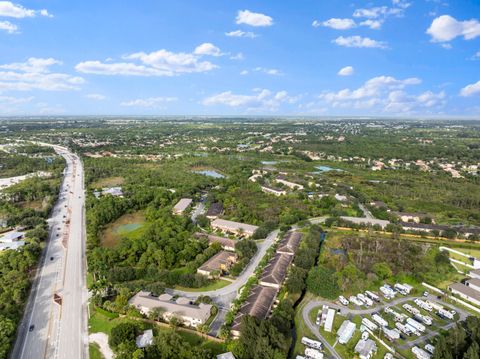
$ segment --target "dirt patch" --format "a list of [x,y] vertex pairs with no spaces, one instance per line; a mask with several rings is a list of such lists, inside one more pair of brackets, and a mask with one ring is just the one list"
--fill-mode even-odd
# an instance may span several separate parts
[[144,225],[145,221],[144,213],[141,211],[133,213],[124,215],[118,219],[114,222],[107,226],[103,233],[101,238],[101,242],[102,246],[109,248],[114,247],[118,243],[121,238],[126,236],[133,235]]
[[100,333],[93,333],[89,335],[89,342],[98,344],[101,352],[105,359],[112,359],[115,357],[114,356],[113,352],[109,346],[108,341],[108,335],[104,333],[98,332]]
[[100,179],[90,185],[94,188],[99,188],[110,187],[119,186],[123,184],[125,180],[123,177],[109,177],[101,179]]

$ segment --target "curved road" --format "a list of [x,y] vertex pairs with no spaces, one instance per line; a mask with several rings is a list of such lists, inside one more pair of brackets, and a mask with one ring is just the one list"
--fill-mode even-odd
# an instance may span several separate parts
[[[43,143],[37,143],[41,145],[53,147],[56,152],[66,159],[66,167],[58,201],[53,208],[50,217],[47,221],[49,226],[49,235],[36,272],[22,321],[18,329],[16,341],[10,358],[30,359],[47,358],[77,359],[88,358],[87,317],[86,313],[87,293],[85,282],[85,227],[84,204],[83,166],[78,156],[70,152],[64,147]],[[62,299],[62,306],[53,301],[54,294],[58,294]]]
[[[340,305],[324,300],[317,300],[308,302],[302,309],[302,318],[312,333],[321,341],[330,352],[334,358],[341,359],[342,358],[324,337],[320,333],[317,325],[316,325],[310,321],[309,314],[314,308],[324,305],[328,305],[329,307],[340,311],[340,315],[347,317],[349,315],[368,315],[382,310],[387,307],[399,305],[417,298],[421,299],[425,299],[424,297],[417,297],[411,296],[409,297],[402,297],[395,299],[391,302],[382,304],[368,309],[350,309],[342,305]],[[424,335],[401,346],[401,349],[405,349],[414,345],[421,343],[430,338],[439,334],[440,329],[448,329],[454,326],[457,321],[453,321],[435,330],[430,330]],[[460,316],[459,321],[465,320],[469,313],[461,308],[448,304],[448,306],[453,307]],[[426,299],[433,301],[443,304],[445,304],[435,296],[431,295]]]

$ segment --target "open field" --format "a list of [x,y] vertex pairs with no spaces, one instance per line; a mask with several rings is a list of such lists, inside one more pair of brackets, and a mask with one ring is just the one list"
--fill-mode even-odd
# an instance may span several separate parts
[[99,188],[110,187],[119,186],[123,184],[125,180],[123,177],[108,177],[106,178],[100,179],[92,183],[91,186],[93,188]]
[[108,225],[104,231],[101,238],[101,242],[104,247],[110,248],[115,246],[122,237],[136,238],[136,236],[140,236],[143,230],[143,226],[145,222],[144,212],[140,211],[129,214],[126,214],[122,216],[114,222]]

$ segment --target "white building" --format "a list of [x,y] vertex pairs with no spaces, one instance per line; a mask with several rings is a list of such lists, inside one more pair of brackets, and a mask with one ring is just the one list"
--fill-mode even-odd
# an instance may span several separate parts
[[0,251],[6,250],[10,249],[15,250],[25,245],[25,241],[21,240],[25,237],[25,232],[11,231],[10,232],[4,233],[0,238]]
[[216,219],[211,222],[211,227],[220,231],[240,235],[252,236],[258,228],[258,226],[231,221],[222,219]]
[[455,294],[461,298],[474,304],[478,306],[480,306],[480,292],[470,287],[460,283],[453,283],[447,288],[454,294]]
[[330,308],[328,311],[324,327],[324,330],[327,332],[332,332],[333,323],[335,315],[335,310]]
[[356,329],[356,324],[348,320],[345,320],[341,325],[338,331],[337,332],[338,342],[341,344],[346,344],[352,337]]
[[274,194],[275,196],[279,196],[286,195],[287,193],[285,190],[281,189],[274,188],[266,186],[261,186],[261,188],[262,192],[267,193]]
[[193,327],[196,327],[206,322],[210,317],[212,305],[203,303],[201,303],[197,306],[192,304],[188,298],[180,297],[175,300],[174,301],[172,296],[168,294],[163,294],[158,297],[152,295],[148,292],[140,291],[129,300],[129,304],[140,310],[141,313],[147,315],[155,308],[160,308],[163,312],[163,316],[164,320],[169,321],[172,317],[176,317],[181,320],[183,324]]
[[359,354],[359,358],[362,359],[369,359],[373,357],[377,350],[377,348],[376,344],[373,340],[369,339],[363,340],[365,339],[360,339],[362,340],[359,340],[354,349],[355,352]]

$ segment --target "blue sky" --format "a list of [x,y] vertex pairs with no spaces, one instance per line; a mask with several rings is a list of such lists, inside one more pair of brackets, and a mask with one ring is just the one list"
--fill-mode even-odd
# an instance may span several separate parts
[[62,114],[67,115],[183,115],[292,115],[455,116],[480,116],[480,0],[445,0],[325,1],[316,0],[224,1],[203,0],[147,1],[84,1],[39,0],[35,1],[0,1],[0,115]]

